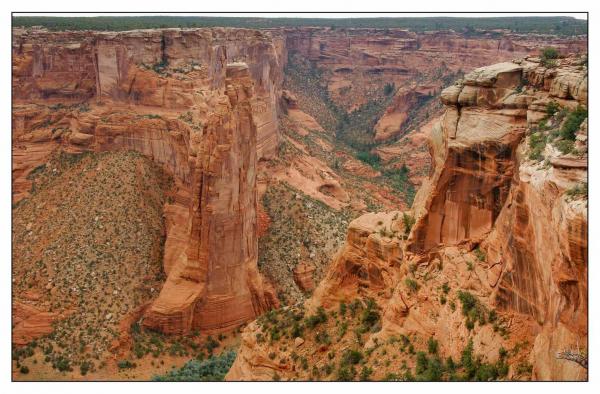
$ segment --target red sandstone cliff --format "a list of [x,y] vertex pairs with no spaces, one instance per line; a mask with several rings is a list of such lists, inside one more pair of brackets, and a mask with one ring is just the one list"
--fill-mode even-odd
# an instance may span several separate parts
[[417,33],[402,29],[378,29],[370,28],[345,29],[307,28],[277,29],[273,33],[285,35],[287,52],[296,52],[307,58],[323,71],[327,86],[334,101],[349,109],[357,107],[371,98],[374,90],[382,89],[384,84],[392,82],[399,88],[407,88],[418,80],[418,93],[426,93],[442,86],[441,77],[460,70],[465,72],[474,68],[537,53],[543,47],[552,46],[564,53],[584,53],[587,49],[587,40],[583,38],[559,38],[555,36],[506,34],[471,37],[452,31],[442,31]]
[[257,271],[256,198],[256,174],[258,158],[272,155],[277,145],[277,103],[282,75],[281,48],[269,35],[255,31],[228,29],[174,29],[111,33],[71,33],[26,32],[14,36],[13,90],[14,94],[13,129],[13,181],[15,202],[26,196],[31,184],[26,175],[45,162],[53,151],[61,149],[69,152],[119,150],[136,150],[160,163],[176,178],[175,200],[165,206],[167,229],[164,264],[168,278],[159,296],[145,314],[144,325],[169,333],[185,333],[195,328],[210,332],[229,329],[256,316],[271,306],[274,298],[265,296],[262,281]]
[[[580,58],[559,59],[557,68],[545,68],[536,57],[477,69],[443,92],[444,115],[431,132],[431,154],[435,169],[419,191],[411,212],[370,213],[350,223],[346,244],[335,257],[326,276],[306,305],[309,314],[321,306],[335,319],[339,302],[363,298],[372,298],[382,310],[381,330],[368,334],[365,343],[340,339],[316,350],[301,344],[291,345],[295,352],[317,366],[325,366],[329,355],[350,348],[373,352],[401,335],[410,338],[416,346],[426,346],[426,338],[436,338],[442,354],[458,360],[469,339],[473,341],[474,351],[493,363],[497,361],[500,348],[511,349],[507,379],[585,380],[588,372],[577,364],[556,358],[556,352],[586,348],[587,338],[587,194],[578,192],[587,180],[587,122],[583,122],[577,134],[577,144],[568,154],[555,147],[561,142],[547,127],[558,129],[566,122],[560,114],[547,115],[548,102],[556,102],[566,113],[587,104],[587,69]],[[280,363],[270,363],[265,356],[273,349],[256,339],[263,329],[260,322],[248,327],[243,334],[240,352],[226,379],[233,380],[271,379],[275,372],[283,379],[304,379],[315,376],[282,353]],[[496,310],[495,324],[486,324],[485,319],[469,327],[458,303],[459,291],[468,291],[476,298],[477,311]],[[540,158],[532,153],[532,138],[543,132],[547,142]],[[384,379],[386,368],[377,364],[374,378]],[[415,362],[401,353],[400,358],[411,367]],[[416,216],[416,223],[408,233],[411,215]],[[531,364],[531,372],[517,366]]]

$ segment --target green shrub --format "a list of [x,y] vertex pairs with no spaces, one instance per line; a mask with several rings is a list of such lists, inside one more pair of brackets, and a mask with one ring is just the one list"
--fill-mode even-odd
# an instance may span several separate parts
[[80,365],[80,374],[83,376],[85,376],[91,368],[92,367],[92,363],[88,361],[82,361]]
[[373,372],[373,369],[365,365],[361,371],[359,378],[360,381],[368,381],[370,376]]
[[354,368],[351,368],[347,366],[342,366],[344,367],[340,367],[337,373],[337,380],[340,381],[350,381],[354,380],[355,372]]
[[384,88],[384,93],[387,97],[388,96],[394,92],[395,88],[395,84],[393,83],[387,83]]
[[433,337],[430,337],[428,341],[428,352],[431,354],[437,354],[438,352],[438,341],[433,339]]
[[484,251],[482,251],[478,246],[476,249],[475,247],[474,253],[479,261],[484,262],[486,259],[486,255]]
[[588,185],[587,181],[582,183],[578,184],[573,187],[565,192],[565,194],[569,197],[573,198],[581,196],[586,197],[587,197],[588,193]]
[[343,302],[341,302],[339,306],[339,312],[341,316],[345,316],[347,309],[347,307],[345,303]]
[[470,330],[474,328],[475,321],[479,321],[480,325],[486,324],[486,311],[484,307],[480,304],[476,297],[467,291],[458,291],[458,298],[461,303],[462,307],[462,313],[466,320],[466,327]]
[[425,352],[418,352],[417,356],[415,373],[416,375],[416,380],[421,381],[438,381],[442,380],[444,369],[443,364],[440,359],[436,356],[428,358]]
[[54,368],[57,369],[62,372],[68,371],[72,371],[71,364],[70,366],[70,361],[62,356],[59,356],[55,361],[53,365]]
[[550,101],[546,106],[546,113],[548,116],[552,116],[557,112],[559,111],[560,107],[558,103],[554,101]]
[[136,364],[131,362],[128,360],[122,360],[118,362],[117,365],[119,369],[128,369],[135,368]]
[[400,168],[393,168],[387,169],[383,171],[383,176],[390,181],[391,185],[393,189],[403,194],[406,202],[409,206],[412,205],[416,192],[414,185],[410,181],[409,176],[410,170],[404,163]]
[[209,354],[210,355],[212,355],[214,349],[218,348],[219,344],[212,336],[208,336],[207,340],[205,344],[205,347]]
[[319,307],[316,314],[308,317],[306,320],[306,326],[312,329],[318,325],[327,321],[327,316],[323,307]]
[[360,151],[356,153],[356,158],[363,162],[372,166],[373,167],[378,167],[380,164],[380,158],[377,154],[373,154],[367,151]]
[[557,59],[559,56],[559,52],[556,48],[552,47],[547,47],[541,50],[541,57],[544,59]]
[[450,290],[449,284],[450,283],[446,282],[442,285],[442,290],[446,295],[448,294]]
[[549,68],[555,68],[557,67],[557,63],[556,60],[555,60],[543,58],[541,59],[541,63],[544,67]]
[[159,62],[152,65],[152,69],[157,73],[160,73],[165,71],[166,67],[168,67],[168,61],[165,59],[164,59]]
[[559,53],[557,49],[552,47],[546,47],[548,48],[544,48],[541,52],[541,63],[544,67],[551,68],[556,67],[557,64],[555,59],[559,58]]
[[315,337],[315,341],[318,343],[325,344],[327,345],[331,343],[331,341],[328,333],[324,331],[319,331]]
[[235,359],[236,355],[235,351],[228,351],[216,356],[212,356],[203,361],[193,360],[189,361],[182,367],[178,369],[170,371],[164,375],[157,375],[152,377],[152,381],[223,381],[226,374],[229,370]]
[[545,148],[547,139],[545,134],[541,132],[535,132],[529,135],[529,146],[530,150],[529,159],[539,161],[543,158],[542,154]]
[[418,291],[419,287],[418,283],[414,280],[410,278],[406,278],[405,280],[405,284],[408,289],[412,292],[414,292]]
[[416,221],[416,219],[412,216],[405,213],[403,213],[402,221],[403,221],[405,235],[409,234]]
[[376,326],[380,319],[380,314],[379,314],[377,305],[374,300],[368,298],[366,307],[361,314],[360,321],[365,332],[371,329]]
[[20,373],[23,374],[27,374],[29,373],[29,369],[28,367],[23,365],[23,366],[20,367]]
[[303,336],[303,332],[304,328],[303,328],[302,324],[299,323],[295,321],[293,324],[290,334],[291,334],[292,338],[301,337]]
[[364,357],[362,353],[358,350],[348,349],[343,353],[341,364],[345,366],[348,365],[355,365],[359,363],[363,358]]
[[568,114],[566,119],[564,122],[560,131],[560,136],[566,140],[574,141],[576,136],[575,134],[578,129],[583,121],[587,118],[588,114],[587,109],[579,105],[576,109]]
[[570,140],[561,140],[554,143],[554,144],[559,151],[564,154],[568,154],[572,152],[574,149],[574,142]]

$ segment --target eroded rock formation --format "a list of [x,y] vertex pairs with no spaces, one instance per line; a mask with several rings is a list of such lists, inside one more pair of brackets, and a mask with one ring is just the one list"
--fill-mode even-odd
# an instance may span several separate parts
[[118,33],[49,33],[42,31],[24,32],[13,37],[15,55],[13,84],[15,95],[13,160],[14,202],[26,196],[31,185],[28,175],[35,168],[44,163],[53,151],[60,149],[70,152],[118,150],[136,150],[163,165],[175,177],[177,186],[172,199],[165,207],[167,230],[164,265],[168,278],[159,296],[145,314],[143,325],[168,333],[186,333],[195,328],[208,332],[231,329],[274,305],[274,297],[266,295],[257,269],[256,184],[257,159],[271,156],[277,145],[277,117],[283,49],[276,39],[257,31],[230,29],[168,29]]
[[[340,303],[359,298],[370,298],[382,309],[381,330],[368,334],[362,350],[372,351],[400,335],[410,338],[414,346],[426,346],[424,338],[436,338],[442,354],[459,360],[465,346],[471,341],[474,351],[493,363],[499,359],[499,349],[513,349],[507,379],[576,380],[586,379],[586,370],[578,364],[555,358],[558,352],[586,348],[587,338],[587,193],[580,190],[587,180],[587,149],[581,144],[587,132],[585,120],[576,134],[579,145],[568,153],[557,149],[562,139],[549,132],[541,160],[531,139],[540,133],[547,133],[549,123],[557,130],[565,123],[564,115],[553,115],[547,104],[554,101],[566,114],[587,103],[587,69],[580,58],[560,59],[556,68],[545,68],[536,57],[477,69],[443,92],[444,114],[431,133],[430,153],[435,167],[419,192],[411,211],[368,214],[350,223],[346,243],[334,259],[328,273],[306,305],[309,314],[319,307],[334,311]],[[261,328],[251,324],[244,333],[241,350],[227,378],[233,380],[265,379],[275,371],[283,378],[303,378],[303,373],[293,362],[272,366],[261,361],[271,348],[257,344],[254,336]],[[315,366],[327,363],[326,352],[297,350]],[[479,324],[469,323],[468,303],[464,303],[465,291],[469,293],[477,315],[483,313]],[[342,350],[348,346],[361,346],[343,339],[325,348]],[[494,309],[493,324],[486,324],[487,313]],[[410,368],[415,362],[404,358]]]

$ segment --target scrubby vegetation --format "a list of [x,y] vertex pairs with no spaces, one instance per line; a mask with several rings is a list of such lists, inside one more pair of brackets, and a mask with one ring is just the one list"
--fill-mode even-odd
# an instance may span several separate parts
[[570,189],[565,192],[566,196],[569,198],[576,199],[582,197],[587,198],[588,194],[588,184],[587,182],[583,182],[576,185]]
[[541,52],[541,64],[548,68],[553,68],[557,66],[556,60],[554,59],[558,59],[560,55],[557,49],[553,47],[545,47]]
[[[155,296],[163,283],[162,254],[164,239],[163,206],[173,181],[158,166],[137,152],[124,152],[90,153],[75,155],[59,152],[29,176],[34,186],[30,196],[13,209],[13,291],[18,300],[25,292],[44,294],[49,312],[59,313],[72,312],[55,322],[52,333],[38,340],[34,345],[44,353],[43,360],[59,371],[78,370],[83,376],[99,367],[104,354],[119,336],[119,320]],[[32,346],[16,352],[18,360],[30,355]]]
[[550,143],[558,149],[562,154],[577,153],[575,148],[576,132],[580,129],[581,125],[588,115],[587,109],[581,106],[579,106],[570,112],[567,108],[561,108],[559,104],[554,101],[550,101],[546,107],[546,117],[539,121],[537,126],[532,127],[528,138],[529,156],[529,160],[542,161],[545,156],[544,154],[547,144]]
[[226,374],[235,360],[236,352],[232,351],[228,351],[216,356],[212,356],[207,359],[202,361],[196,360],[192,360],[188,362],[182,367],[171,371],[166,374],[154,376],[151,380],[156,381],[223,381]]
[[409,171],[408,166],[404,165],[399,168],[393,168],[387,169],[383,171],[383,175],[387,178],[394,189],[399,192],[404,196],[404,199],[408,206],[411,206],[414,200],[416,194],[416,190],[414,186],[409,179]]
[[269,186],[263,197],[262,203],[271,221],[269,228],[266,234],[259,239],[259,257],[258,261],[259,269],[273,281],[281,291],[279,295],[285,303],[292,303],[304,299],[306,295],[294,283],[291,272],[296,265],[303,261],[308,261],[315,265],[314,279],[317,283],[324,274],[325,267],[330,263],[331,255],[344,243],[347,227],[351,219],[356,215],[346,208],[338,212],[317,200],[313,199],[294,189],[286,183],[277,183]]
[[[258,319],[259,328],[256,339],[259,344],[269,341],[270,359],[291,364],[293,372],[286,373],[286,378],[293,380],[327,380],[350,381],[360,380],[413,381],[479,381],[502,380],[507,376],[509,368],[508,357],[517,355],[524,344],[517,346],[509,352],[501,346],[497,362],[490,362],[480,355],[475,354],[472,339],[466,343],[459,360],[454,360],[450,357],[443,357],[441,345],[436,337],[421,338],[417,335],[408,335],[391,336],[384,342],[377,339],[370,341],[371,345],[366,345],[367,338],[381,329],[381,309],[372,298],[363,298],[348,302],[340,302],[337,307],[328,310],[321,307],[307,315],[302,304],[271,311]],[[481,309],[475,296],[466,292],[459,292],[459,297],[468,316],[472,310]],[[500,321],[495,311],[485,312],[489,323]],[[300,347],[294,343],[299,336],[305,341]],[[450,289],[447,283],[441,290],[449,295]],[[282,354],[292,348],[289,358]],[[523,373],[527,373],[526,368],[522,367]]]
[[575,132],[579,129],[582,122],[587,118],[588,114],[586,109],[580,106],[579,105],[576,109],[568,114],[562,126],[560,131],[560,135],[563,139],[573,141],[575,140]]

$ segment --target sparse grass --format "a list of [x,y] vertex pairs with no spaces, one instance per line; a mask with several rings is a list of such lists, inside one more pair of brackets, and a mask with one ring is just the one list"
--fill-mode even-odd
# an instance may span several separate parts
[[479,301],[474,295],[467,291],[458,291],[457,295],[462,307],[462,313],[465,318],[465,322],[466,326],[471,331],[474,327],[475,321],[482,325],[486,324],[486,320],[487,310]]
[[473,252],[474,252],[475,255],[480,262],[484,262],[486,259],[486,253],[478,247],[476,247]]
[[543,159],[543,154],[546,144],[547,138],[545,134],[541,131],[537,131],[530,134],[529,139],[529,146],[530,150],[529,157],[531,160],[540,161]]
[[558,59],[560,54],[559,53],[557,49],[553,47],[545,47],[541,52],[541,64],[545,67],[549,68],[553,68],[557,66],[556,58],[557,59]]
[[408,236],[410,232],[416,221],[414,217],[406,213],[403,213],[402,220],[404,228],[404,234]]

